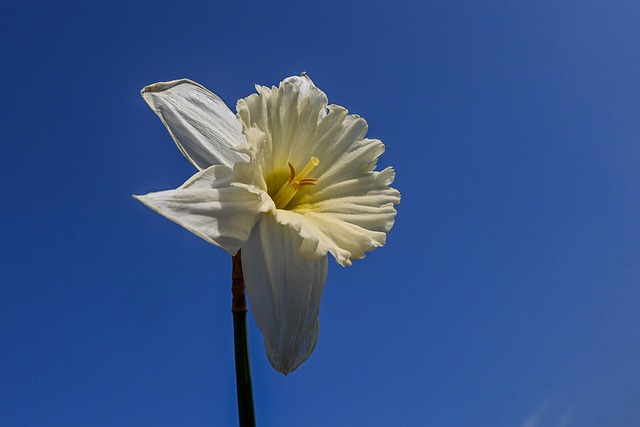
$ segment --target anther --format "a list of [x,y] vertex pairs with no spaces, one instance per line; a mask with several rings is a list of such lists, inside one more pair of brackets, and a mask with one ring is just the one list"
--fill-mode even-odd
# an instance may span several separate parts
[[312,156],[310,160],[300,172],[296,173],[295,168],[289,161],[288,165],[290,172],[290,176],[288,180],[278,191],[273,198],[273,200],[277,208],[284,208],[291,200],[295,195],[300,187],[317,184],[318,178],[307,178],[308,175],[321,163],[317,157]]

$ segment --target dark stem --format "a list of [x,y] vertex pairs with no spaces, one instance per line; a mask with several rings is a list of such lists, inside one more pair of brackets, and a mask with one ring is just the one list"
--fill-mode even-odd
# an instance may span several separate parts
[[240,427],[255,427],[255,420],[251,377],[249,359],[246,322],[247,305],[246,304],[244,279],[242,269],[240,250],[233,258],[232,281],[232,308],[234,328],[234,339],[236,372],[237,396]]

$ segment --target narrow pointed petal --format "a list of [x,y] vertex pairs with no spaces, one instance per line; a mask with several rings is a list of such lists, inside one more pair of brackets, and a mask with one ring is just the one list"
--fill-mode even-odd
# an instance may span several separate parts
[[265,339],[265,346],[270,362],[275,369],[286,374],[296,369],[313,352],[318,338],[319,328],[318,318],[320,302],[327,275],[327,256],[312,260],[303,256],[298,251],[303,241],[296,232],[288,227],[277,223],[271,214],[263,216],[254,228],[247,242],[242,248],[242,261],[246,286],[253,315]]
[[144,88],[141,93],[145,101],[160,118],[182,153],[197,169],[202,170],[213,165],[222,165],[231,166],[236,162],[243,159],[242,155],[232,150],[233,147],[245,142],[241,125],[234,114],[219,97],[197,83],[186,79],[157,83]]
[[178,224],[207,241],[234,255],[249,237],[251,231],[261,212],[271,209],[271,201],[243,188],[230,186],[231,169],[224,166],[214,166],[198,173],[178,189],[151,193],[134,197],[153,210]]

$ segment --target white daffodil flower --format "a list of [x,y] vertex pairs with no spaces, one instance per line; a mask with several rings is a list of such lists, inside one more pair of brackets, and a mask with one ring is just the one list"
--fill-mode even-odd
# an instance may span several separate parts
[[318,339],[320,302],[327,275],[327,257],[330,252],[341,266],[349,266],[353,259],[363,258],[366,252],[384,245],[387,234],[393,225],[400,193],[389,186],[396,175],[391,167],[375,172],[377,158],[384,152],[383,142],[364,138],[367,131],[367,121],[341,107],[328,104],[326,95],[313,84],[308,76],[286,78],[278,87],[255,86],[258,93],[237,101],[237,116],[217,96],[198,84],[186,79],[154,84],[143,88],[142,96],[163,122],[182,153],[199,171],[179,188],[135,197],[150,208],[232,255],[240,250],[247,292],[255,320],[264,337],[269,360],[275,369],[286,374],[297,368],[312,352]]

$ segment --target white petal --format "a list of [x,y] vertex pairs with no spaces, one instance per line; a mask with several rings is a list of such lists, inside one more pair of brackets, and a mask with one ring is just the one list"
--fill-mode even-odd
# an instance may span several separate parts
[[315,188],[298,199],[292,211],[277,210],[278,222],[292,226],[305,239],[304,252],[307,256],[321,256],[329,252],[333,254],[339,264],[344,266],[351,265],[351,260],[363,258],[365,253],[385,244],[387,234],[393,226],[396,214],[395,204],[400,203],[400,192],[388,186],[393,182],[395,174],[391,167],[379,172],[362,172],[356,165],[351,173],[347,167],[338,173],[344,180],[327,186],[323,184],[324,174],[315,187],[320,187],[318,192]]
[[316,90],[320,91],[315,85],[309,76],[305,73],[301,74],[303,75],[297,76],[292,76],[285,79],[282,83],[290,83],[298,87],[301,96],[312,96],[312,92]]
[[[363,203],[363,198],[354,198],[350,200],[344,199],[337,200],[326,207],[324,211],[318,213],[314,212],[304,213],[304,218],[320,230],[333,245],[343,251],[347,251],[349,254],[346,260],[341,259],[339,251],[336,260],[342,265],[351,265],[351,260],[364,258],[365,253],[385,244],[387,234],[393,225],[396,211],[392,203],[379,207],[370,207]],[[332,251],[335,257],[336,252]]]
[[249,237],[252,228],[259,217],[260,213],[272,208],[272,200],[238,187],[230,186],[231,169],[225,166],[214,166],[196,174],[178,189],[152,193],[142,196],[133,196],[148,207],[209,242],[222,248],[233,256]]
[[362,141],[368,128],[365,120],[356,115],[349,115],[345,108],[335,105],[328,106],[327,96],[312,83],[307,76],[286,78],[278,87],[268,88],[256,85],[258,93],[238,101],[237,107],[238,115],[243,124],[248,143],[256,145],[252,137],[259,134],[248,135],[247,130],[251,128],[258,128],[265,136],[263,163],[262,166],[265,176],[281,175],[277,179],[287,178],[289,170],[287,165],[289,162],[298,170],[302,169],[313,155],[320,159],[320,164],[314,171],[314,177],[320,176],[335,166],[356,141]]
[[241,125],[233,113],[220,98],[202,86],[190,80],[183,79],[167,82],[157,83],[144,88],[141,93],[144,99],[159,117],[166,127],[180,150],[195,167],[201,170],[213,165],[222,165],[231,166],[244,157],[231,148],[245,142]]
[[179,187],[179,189],[192,188],[218,188],[229,187],[234,178],[234,173],[232,168],[225,166],[220,165],[216,166],[212,166],[195,174]]
[[265,134],[255,128],[251,128],[246,131],[247,138],[254,143],[247,143],[236,147],[236,150],[244,154],[249,158],[249,162],[237,162],[234,166],[234,178],[237,182],[254,186],[265,192],[268,190],[264,177],[262,165],[264,154],[263,146],[265,139]]
[[[257,128],[264,134],[263,155],[263,162],[261,166],[265,177],[269,177],[282,172],[288,177],[288,162],[301,169],[309,160],[312,153],[304,147],[312,146],[316,138],[319,120],[326,115],[327,98],[323,92],[313,85],[310,79],[306,77],[289,77],[277,87],[270,88],[255,86],[259,93],[240,100],[237,105],[238,117],[242,120],[248,143],[255,143],[247,132],[251,128]],[[254,136],[261,135],[254,132]]]
[[[329,195],[324,193],[325,189],[344,182],[356,179],[365,179],[371,176],[371,172],[375,169],[379,156],[384,153],[385,149],[384,145],[381,141],[373,139],[360,139],[352,141],[349,143],[343,139],[343,145],[345,149],[339,156],[329,159],[331,161],[326,164],[324,169],[318,171],[319,180],[315,187],[313,192],[309,193],[314,201],[326,199]],[[393,177],[388,183],[383,186],[388,186],[393,181]],[[363,193],[364,189],[359,192]]]
[[305,215],[292,211],[277,209],[276,221],[284,226],[287,226],[296,231],[303,240],[299,247],[300,255],[312,259],[317,259],[324,258],[329,252],[336,258],[337,262],[344,266],[351,265],[350,257],[352,253],[347,250],[340,247],[326,232],[321,229]]
[[327,257],[313,260],[300,255],[299,248],[302,242],[297,233],[288,227],[277,224],[272,215],[264,215],[254,228],[248,241],[242,248],[242,261],[245,280],[252,312],[257,324],[265,337],[265,346],[270,362],[275,369],[286,374],[294,370],[313,352],[318,338],[319,328],[318,318],[320,302],[327,276]]
[[[349,115],[347,110],[343,107],[335,105],[328,106],[329,112],[318,125],[317,134],[311,147],[299,148],[309,151],[314,155],[320,159],[320,164],[314,171],[314,177],[322,177],[329,170],[341,162],[343,156],[353,147],[354,143],[362,140],[366,134],[368,127],[366,121],[357,115]],[[358,166],[351,164],[352,168]]]
[[290,206],[300,203],[311,203],[321,199],[305,200],[305,195],[314,195],[326,188],[345,181],[360,178],[375,169],[377,159],[384,151],[384,146],[379,140],[363,139],[368,129],[366,121],[356,115],[349,115],[345,108],[335,105],[327,106],[327,96],[315,86],[307,76],[288,78],[276,88],[257,87],[259,93],[238,101],[238,117],[243,121],[247,144],[254,148],[250,163],[253,170],[260,170],[269,192],[273,195],[289,177],[289,162],[299,172],[313,156],[320,160],[309,178],[320,178],[316,186],[299,192],[292,201]]

